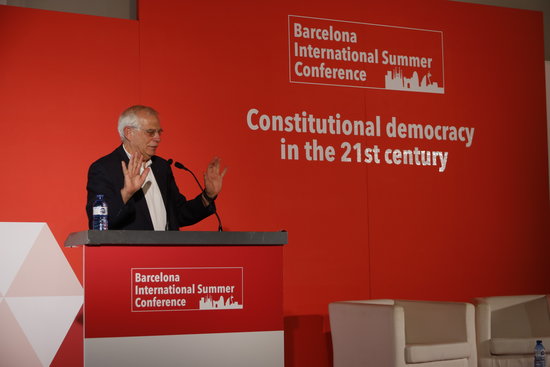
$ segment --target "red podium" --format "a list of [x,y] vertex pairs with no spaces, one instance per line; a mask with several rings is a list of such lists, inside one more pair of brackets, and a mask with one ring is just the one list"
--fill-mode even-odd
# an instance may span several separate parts
[[185,232],[133,231],[85,231],[70,234],[64,246],[84,246],[84,352],[85,366],[277,366],[284,366],[284,345],[282,299],[282,249],[287,240],[287,232]]

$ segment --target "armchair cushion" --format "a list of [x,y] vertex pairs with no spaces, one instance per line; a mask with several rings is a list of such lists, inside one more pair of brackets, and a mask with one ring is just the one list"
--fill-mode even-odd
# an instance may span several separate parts
[[535,345],[536,345],[536,340],[542,340],[544,345],[550,345],[550,338],[538,338],[495,338],[491,339],[491,343],[490,348],[491,354],[498,355],[512,355],[525,354],[529,355],[533,354]]
[[425,344],[410,344],[405,346],[405,359],[407,363],[418,363],[434,361],[450,360],[470,357],[471,349],[471,345],[466,342],[459,342],[457,343]]

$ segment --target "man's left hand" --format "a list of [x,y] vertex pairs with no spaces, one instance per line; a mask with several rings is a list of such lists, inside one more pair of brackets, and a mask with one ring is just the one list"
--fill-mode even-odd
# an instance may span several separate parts
[[211,199],[215,199],[220,192],[222,188],[223,178],[227,172],[227,168],[225,168],[220,173],[220,158],[216,157],[215,156],[209,164],[206,171],[204,175],[205,193]]

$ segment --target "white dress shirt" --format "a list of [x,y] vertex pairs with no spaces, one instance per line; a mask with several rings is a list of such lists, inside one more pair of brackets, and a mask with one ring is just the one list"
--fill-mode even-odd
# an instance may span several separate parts
[[[162,196],[154,175],[152,169],[150,169],[147,177],[142,187],[145,197],[154,229],[158,231],[166,230],[167,220],[166,211]],[[145,164],[140,166],[140,175],[146,167],[150,167],[152,163],[150,158]],[[123,147],[129,158],[130,155],[123,145]]]

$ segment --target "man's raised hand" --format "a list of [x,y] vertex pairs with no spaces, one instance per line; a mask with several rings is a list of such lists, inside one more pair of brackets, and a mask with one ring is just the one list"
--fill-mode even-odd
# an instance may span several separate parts
[[145,168],[141,174],[140,173],[141,168],[143,165],[143,158],[140,153],[134,152],[130,157],[128,165],[123,161],[121,162],[124,179],[124,186],[121,190],[122,199],[125,204],[128,201],[134,193],[138,191],[143,185],[145,181],[150,170],[150,167]]

